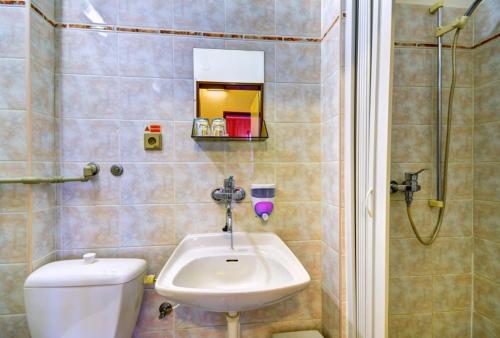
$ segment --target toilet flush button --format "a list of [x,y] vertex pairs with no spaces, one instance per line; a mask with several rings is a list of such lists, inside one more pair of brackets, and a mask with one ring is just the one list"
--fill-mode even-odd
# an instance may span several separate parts
[[95,262],[96,254],[97,253],[87,253],[83,255],[84,264],[91,264]]

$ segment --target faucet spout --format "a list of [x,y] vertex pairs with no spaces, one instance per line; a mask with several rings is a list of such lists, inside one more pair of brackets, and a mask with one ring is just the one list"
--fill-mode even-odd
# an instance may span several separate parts
[[245,191],[241,188],[235,187],[234,180],[232,176],[224,180],[224,184],[222,188],[218,188],[212,191],[212,198],[216,201],[225,203],[226,211],[226,221],[225,225],[222,230],[225,232],[229,232],[231,237],[231,249],[234,249],[233,236],[233,226],[232,205],[232,201],[241,202],[245,197]]

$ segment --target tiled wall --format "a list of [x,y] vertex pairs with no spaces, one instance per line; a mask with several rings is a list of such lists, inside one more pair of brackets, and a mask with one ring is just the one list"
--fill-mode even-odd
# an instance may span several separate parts
[[[2,123],[0,130],[2,145],[0,152],[0,177],[8,177],[54,175],[57,171],[55,144],[55,121],[53,105],[54,53],[53,27],[42,20],[36,15],[28,12],[29,4],[0,5],[0,111]],[[57,222],[57,209],[55,187],[48,185],[31,186],[15,185],[0,185],[0,266],[2,278],[0,280],[0,331],[3,337],[28,337],[22,287],[27,274],[45,262],[55,258],[55,233]],[[39,3],[50,13],[50,1],[44,1]],[[29,49],[26,34],[28,29],[31,36]],[[30,15],[28,21],[25,15]]]
[[[61,172],[66,175],[78,174],[85,161],[97,161],[101,166],[101,174],[90,184],[65,184],[61,190],[61,224],[58,241],[60,258],[79,257],[83,252],[94,251],[100,256],[143,257],[148,261],[148,272],[158,272],[176,245],[186,234],[221,230],[224,223],[224,210],[210,199],[211,190],[222,185],[224,177],[234,175],[237,184],[249,190],[251,182],[277,183],[276,209],[267,225],[253,215],[249,199],[234,208],[235,231],[273,231],[283,238],[307,268],[313,280],[308,289],[291,299],[267,308],[242,314],[243,335],[247,337],[269,337],[271,332],[295,329],[321,329],[321,126],[320,96],[321,92],[321,52],[319,43],[214,38],[63,28],[56,31],[58,59],[56,69],[56,112],[60,127]],[[212,32],[308,37],[321,37],[320,1],[215,0],[201,1],[69,1],[59,1],[56,9],[57,21],[67,23],[84,23]],[[271,137],[264,143],[197,143],[190,138],[193,109],[193,86],[192,47],[265,50],[265,116]],[[157,320],[157,308],[164,300],[151,289],[145,291],[143,308],[136,331],[136,336],[189,337],[207,335],[223,338],[225,330],[225,316],[182,306],[174,314],[164,321]],[[155,122],[164,126],[163,152],[145,152],[142,145],[144,125]],[[123,164],[124,174],[120,177],[113,177],[108,170],[113,163]]]
[[[474,120],[474,274],[473,337],[500,337],[500,211],[500,191],[499,187],[500,177],[500,147],[498,142],[500,135],[500,111],[499,92],[498,88],[500,84],[500,40],[498,38],[487,42],[474,50],[474,99],[475,103]],[[500,1],[485,0],[475,15],[475,44],[480,43],[500,33]]]
[[[0,137],[2,144],[0,151],[0,174],[4,176],[29,175],[28,125],[28,117],[25,70],[27,63],[27,58],[25,42],[25,31],[26,27],[24,6],[6,6],[0,5],[0,80],[0,118],[2,122],[0,126]],[[0,276],[0,332],[14,335],[22,330],[26,333],[22,287],[21,286],[28,271],[29,267],[27,238],[29,230],[28,222],[29,214],[29,200],[31,192],[28,186],[0,185]]]
[[[55,29],[52,25],[33,10],[30,10],[30,80],[31,132],[30,130],[32,172],[32,176],[55,176],[59,174],[59,161],[56,142],[58,133],[55,116],[54,103],[55,57]],[[52,184],[32,186],[32,219],[31,252],[34,269],[56,258],[56,234],[59,217],[59,207],[56,192],[56,185]],[[44,13],[50,20],[54,20],[54,0],[37,0],[32,3]]]
[[[471,21],[461,35],[459,45],[464,46],[457,53],[457,85],[454,104],[454,112],[449,170],[448,205],[441,231],[435,243],[428,247],[421,245],[416,239],[408,222],[403,194],[399,193],[391,196],[390,219],[390,239],[389,328],[391,337],[469,337],[471,325],[472,267],[473,241],[472,236],[473,214],[473,140],[474,102],[473,51],[469,48],[473,45],[472,30],[473,25]],[[437,17],[429,14],[426,6],[403,4],[395,4],[395,39],[394,60],[391,179],[401,182],[406,172],[429,168],[419,176],[423,191],[416,193],[413,205],[415,219],[421,234],[430,234],[436,221],[437,212],[427,207],[427,200],[435,197],[435,155],[436,123],[435,119],[436,61],[436,48],[415,45],[434,43],[433,33]],[[451,75],[451,50],[447,47],[444,51],[444,112],[446,112]],[[463,9],[445,7],[444,12],[444,22],[449,22],[452,18],[463,15]]]
[[321,46],[321,97],[322,161],[321,165],[322,189],[322,227],[323,231],[322,246],[322,260],[323,276],[322,289],[323,311],[323,334],[328,338],[344,336],[345,332],[342,319],[345,314],[345,308],[342,279],[342,250],[343,244],[341,238],[342,227],[341,220],[343,198],[341,196],[341,178],[342,163],[341,144],[342,108],[341,104],[343,64],[341,62],[343,50],[343,36],[342,1],[327,0],[322,2],[322,29],[324,36]]

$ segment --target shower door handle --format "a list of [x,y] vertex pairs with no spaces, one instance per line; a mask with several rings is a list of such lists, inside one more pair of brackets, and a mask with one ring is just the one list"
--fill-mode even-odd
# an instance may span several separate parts
[[365,198],[365,204],[367,213],[370,218],[373,218],[373,201],[371,197],[373,194],[373,189],[371,186],[367,192]]

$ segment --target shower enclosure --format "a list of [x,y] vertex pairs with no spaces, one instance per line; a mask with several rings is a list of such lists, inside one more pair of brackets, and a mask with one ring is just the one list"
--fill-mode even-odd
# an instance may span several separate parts
[[[411,3],[396,3],[394,10],[394,60],[391,157],[391,179],[411,186],[412,194],[393,193],[391,197],[390,217],[389,278],[389,337],[500,337],[500,144],[500,104],[499,100],[500,68],[500,0],[471,1],[465,8],[448,6],[449,0],[442,8],[440,0],[432,10],[421,1],[416,0]],[[450,32],[436,39],[436,25],[445,27],[454,21],[455,27]],[[456,58],[452,57],[456,26],[462,27],[456,41]],[[449,109],[449,98],[454,86],[453,110]],[[464,16],[470,16],[465,24]]]

